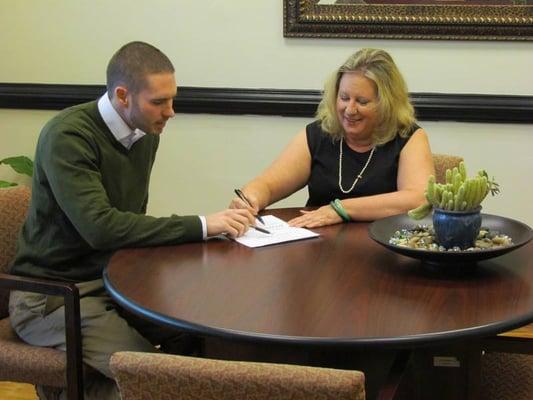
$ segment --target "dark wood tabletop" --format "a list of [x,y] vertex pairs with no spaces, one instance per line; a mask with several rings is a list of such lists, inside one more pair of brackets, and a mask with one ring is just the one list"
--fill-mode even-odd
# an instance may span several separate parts
[[[385,346],[410,347],[447,340],[472,338],[493,335],[533,322],[533,242],[505,255],[480,262],[466,273],[446,273],[423,265],[420,261],[394,253],[372,240],[368,234],[368,223],[353,222],[315,229],[320,234],[319,238],[252,249],[230,240],[215,239],[204,242],[171,246],[120,250],[114,255],[104,273],[106,287],[115,300],[130,311],[162,324],[209,336],[313,345]],[[266,211],[286,220],[297,214],[297,208]]]

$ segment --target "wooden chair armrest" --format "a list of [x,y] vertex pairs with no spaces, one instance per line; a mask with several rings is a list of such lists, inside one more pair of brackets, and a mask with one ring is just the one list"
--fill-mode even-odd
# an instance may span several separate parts
[[77,287],[72,283],[62,282],[51,280],[25,277],[2,273],[0,273],[0,288],[11,290],[19,290],[29,292],[63,297],[71,295],[79,300],[79,292]]
[[81,335],[79,291],[75,284],[66,282],[24,277],[0,273],[0,288],[8,290],[17,290],[54,296],[60,296],[64,298],[65,308],[66,345],[67,367],[67,398],[70,400],[79,399],[83,399],[82,347]]

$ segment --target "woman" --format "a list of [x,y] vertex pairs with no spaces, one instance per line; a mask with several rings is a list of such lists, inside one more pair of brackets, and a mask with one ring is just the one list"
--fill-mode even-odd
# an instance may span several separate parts
[[308,185],[309,195],[307,206],[320,207],[312,211],[301,210],[302,215],[289,221],[289,225],[309,228],[329,225],[352,220],[373,220],[405,212],[420,205],[424,200],[424,191],[429,176],[435,173],[427,133],[417,125],[404,80],[389,54],[380,49],[362,49],[350,57],[332,76],[326,83],[323,96],[317,111],[317,119],[300,132],[266,171],[246,185],[242,189],[251,207],[239,198],[234,198],[230,204],[231,208],[248,208],[254,213]]

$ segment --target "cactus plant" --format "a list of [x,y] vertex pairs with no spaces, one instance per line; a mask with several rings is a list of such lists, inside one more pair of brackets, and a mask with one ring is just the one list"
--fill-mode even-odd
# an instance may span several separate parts
[[445,183],[441,184],[436,182],[435,176],[431,175],[428,180],[427,188],[425,195],[427,202],[415,209],[409,211],[408,214],[413,219],[418,220],[423,218],[431,212],[433,208],[438,208],[451,211],[468,211],[477,209],[490,191],[492,195],[499,193],[499,186],[493,179],[491,180],[485,170],[480,170],[474,178],[468,178],[464,162],[461,162],[458,167],[446,170],[446,176]]

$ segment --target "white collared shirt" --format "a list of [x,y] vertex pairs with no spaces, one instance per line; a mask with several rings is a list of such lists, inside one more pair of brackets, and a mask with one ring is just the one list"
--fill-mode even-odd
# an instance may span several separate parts
[[[134,143],[147,134],[139,129],[132,130],[126,123],[114,108],[110,100],[107,91],[98,101],[98,109],[103,120],[113,135],[128,151]],[[201,222],[203,239],[205,240],[207,236],[207,224],[204,216],[199,216]]]
[[104,121],[111,132],[114,136],[128,151],[135,142],[143,137],[146,133],[139,129],[132,130],[126,123],[114,108],[106,92],[98,101],[98,109]]

